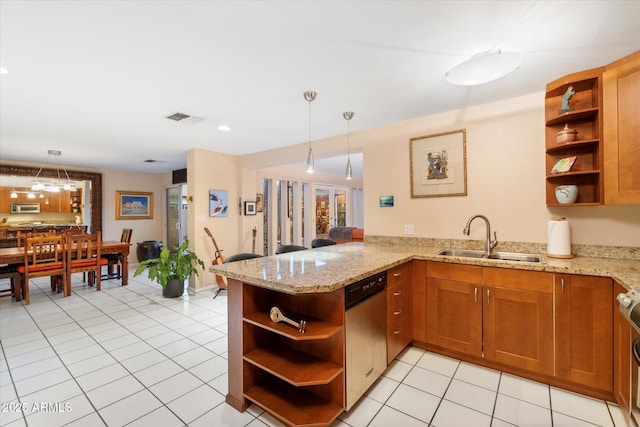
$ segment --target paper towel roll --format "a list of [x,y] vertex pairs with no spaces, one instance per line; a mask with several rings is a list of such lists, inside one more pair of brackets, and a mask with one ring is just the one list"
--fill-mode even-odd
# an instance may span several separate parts
[[571,247],[570,224],[564,217],[557,217],[548,221],[548,244],[547,255],[551,257],[562,258],[571,258]]

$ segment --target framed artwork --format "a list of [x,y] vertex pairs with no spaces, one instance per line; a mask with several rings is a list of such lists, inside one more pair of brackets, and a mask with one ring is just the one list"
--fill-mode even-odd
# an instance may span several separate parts
[[116,220],[139,219],[153,219],[153,192],[148,192],[128,191],[118,190],[116,193]]
[[210,217],[228,217],[228,192],[223,190],[209,190],[209,212]]
[[257,193],[256,196],[256,212],[259,212],[257,213],[263,212],[263,194]]
[[256,202],[254,201],[245,201],[244,204],[244,214],[247,215],[256,215]]
[[462,129],[448,132],[414,138],[410,138],[410,166],[411,198],[458,196],[467,196],[466,157],[466,130]]
[[380,196],[379,203],[380,207],[393,207],[394,205],[394,196]]

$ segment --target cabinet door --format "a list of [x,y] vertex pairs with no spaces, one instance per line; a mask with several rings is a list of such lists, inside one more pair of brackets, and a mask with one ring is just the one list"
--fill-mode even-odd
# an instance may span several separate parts
[[613,301],[612,282],[610,278],[573,275],[556,275],[555,282],[556,352],[556,376],[561,378],[607,391],[612,391],[613,357],[612,353],[613,345],[612,310]]
[[539,373],[553,375],[553,295],[549,293],[525,290],[485,286],[483,290],[484,312],[484,354],[487,359]]
[[[614,314],[614,392],[615,398],[620,408],[627,418],[629,417],[631,393],[631,330],[629,322],[616,307]],[[625,289],[616,283],[614,290],[614,295],[621,293],[626,293]]]
[[482,353],[482,292],[481,285],[439,278],[427,277],[427,343],[479,357]]
[[640,164],[640,144],[637,139],[640,132],[640,122],[638,118],[640,114],[640,52],[637,52],[609,66],[603,74],[603,119],[605,170],[605,204],[640,204],[640,173],[638,173],[638,164]]

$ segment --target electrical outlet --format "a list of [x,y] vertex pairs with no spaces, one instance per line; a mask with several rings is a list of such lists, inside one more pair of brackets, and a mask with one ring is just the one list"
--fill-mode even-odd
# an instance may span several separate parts
[[405,224],[404,227],[404,234],[407,235],[413,235],[414,233],[414,224]]

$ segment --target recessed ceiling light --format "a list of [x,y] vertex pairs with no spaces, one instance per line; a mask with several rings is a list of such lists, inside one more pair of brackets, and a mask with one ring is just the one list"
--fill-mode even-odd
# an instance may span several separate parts
[[222,125],[218,127],[218,130],[225,132],[227,132],[231,130],[232,129],[228,126],[226,125]]
[[484,84],[498,79],[516,70],[521,65],[522,61],[521,55],[513,52],[506,52],[498,50],[481,53],[474,56],[445,73],[446,78],[448,82],[457,85],[470,86]]
[[4,67],[0,67],[0,74],[8,74],[8,70],[5,68]]

